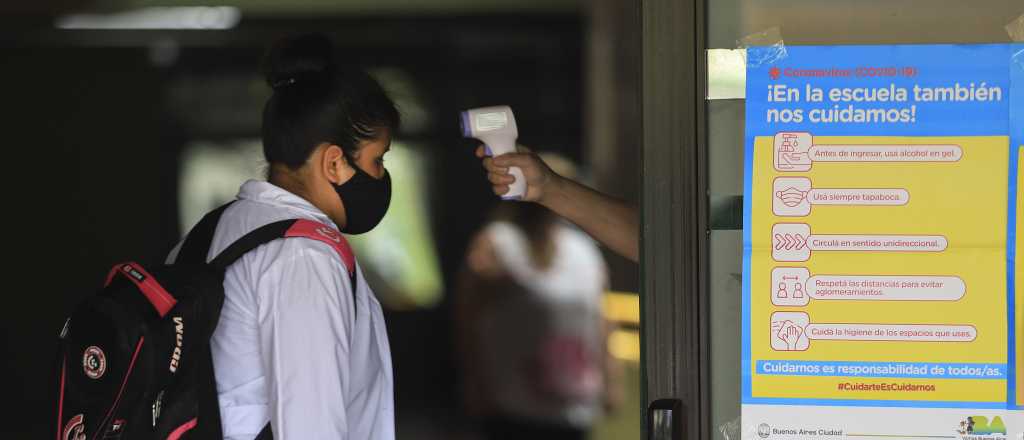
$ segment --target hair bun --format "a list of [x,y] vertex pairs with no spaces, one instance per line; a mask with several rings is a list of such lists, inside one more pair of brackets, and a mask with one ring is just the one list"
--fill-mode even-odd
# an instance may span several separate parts
[[272,88],[277,90],[297,84],[304,84],[308,82],[321,82],[329,78],[334,67],[333,52],[334,48],[332,42],[322,34],[308,34],[285,38],[275,43],[265,56],[263,69],[266,82]]

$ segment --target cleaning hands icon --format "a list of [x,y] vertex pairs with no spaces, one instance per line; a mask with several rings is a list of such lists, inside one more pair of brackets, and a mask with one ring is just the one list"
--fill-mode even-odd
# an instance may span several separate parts
[[772,347],[778,351],[802,351],[807,349],[809,345],[809,341],[804,328],[798,324],[788,319],[781,321],[772,321]]

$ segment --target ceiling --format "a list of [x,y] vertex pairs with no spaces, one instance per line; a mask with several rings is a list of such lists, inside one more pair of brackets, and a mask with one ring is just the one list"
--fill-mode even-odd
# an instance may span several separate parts
[[524,14],[539,13],[572,12],[580,10],[585,0],[285,0],[15,0],[0,2],[0,14],[56,15],[72,12],[109,12],[151,7],[180,6],[230,6],[239,8],[245,15],[395,15],[461,15],[499,13],[520,13]]

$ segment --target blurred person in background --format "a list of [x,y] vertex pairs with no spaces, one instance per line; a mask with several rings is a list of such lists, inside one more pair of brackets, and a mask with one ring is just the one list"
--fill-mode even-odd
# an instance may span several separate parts
[[[621,398],[620,367],[607,351],[606,337],[609,329],[602,313],[602,296],[608,282],[605,263],[597,246],[591,239],[544,207],[533,203],[501,202],[490,220],[470,243],[457,287],[455,303],[457,345],[463,368],[463,398],[466,411],[475,418],[486,439],[584,439],[602,413],[613,408]],[[574,176],[572,164],[561,157],[549,155],[546,162],[559,169],[559,175]]]
[[[284,239],[270,242],[246,254],[224,272],[225,301],[211,344],[224,438],[230,440],[266,439],[270,435],[279,440],[332,439],[391,439],[395,438],[393,377],[390,350],[381,306],[356,265],[352,269],[330,245],[315,240]],[[390,179],[383,160],[400,119],[394,104],[374,78],[335,56],[332,43],[323,35],[307,35],[279,41],[265,58],[265,77],[274,92],[264,107],[262,131],[263,151],[269,166],[268,181],[249,180],[241,186],[236,201],[226,209],[217,226],[208,260],[245,234],[267,224],[288,219],[310,219],[326,226],[316,232],[342,245],[341,233],[358,234],[372,230],[385,215],[391,198]],[[177,249],[168,260],[176,259]]]
[[522,200],[538,203],[577,225],[597,240],[618,254],[638,263],[639,253],[639,217],[636,209],[622,201],[593,189],[555,171],[540,156],[521,146],[519,152],[506,154],[492,158],[486,155],[484,147],[480,146],[476,151],[476,156],[481,159],[495,194],[501,196],[509,191],[509,186],[516,178],[508,172],[510,167],[520,167],[527,182],[527,191]]

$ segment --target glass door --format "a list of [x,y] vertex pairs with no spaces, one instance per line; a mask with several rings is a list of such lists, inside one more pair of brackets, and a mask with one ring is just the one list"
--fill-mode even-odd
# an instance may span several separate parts
[[[1010,87],[1012,57],[1024,7],[1018,0],[989,0],[982,4],[947,0],[833,1],[805,0],[649,0],[642,3],[643,71],[642,331],[646,421],[645,438],[739,439],[939,436],[950,439],[973,435],[1013,438],[1021,428],[1019,385],[1021,300],[1015,290],[1015,242],[1016,158],[1011,152],[1024,142],[1020,131],[1022,87]],[[770,223],[813,223],[826,217],[850,223],[865,218],[863,209],[849,207],[852,196],[903,225],[890,231],[866,220],[869,237],[829,237],[842,234],[820,223],[825,241],[808,245],[811,231],[754,231],[746,216],[761,215]],[[833,259],[817,273],[782,273],[805,266],[782,254],[767,260],[780,262],[779,280],[772,279],[773,267],[744,267],[745,248],[797,247]],[[887,170],[894,178],[859,187],[838,178],[843,168],[828,162],[828,154],[856,154],[862,163],[867,155],[904,154],[902,162],[870,165],[871,173]],[[835,395],[801,400],[802,405],[787,405],[749,383],[753,373],[792,373],[781,398],[792,398],[811,385],[837,381],[839,367],[847,374],[832,387]],[[820,113],[801,117],[865,124],[859,133],[845,133],[836,126],[819,130],[819,139],[793,132],[797,104],[767,105],[768,100],[821,99]],[[835,273],[856,276],[886,301],[826,300],[808,279],[836,283]],[[778,188],[780,211],[774,209],[774,189],[746,200],[752,180],[779,177],[808,180],[799,169],[837,186]],[[858,429],[808,428],[835,413],[857,413],[861,400],[874,400],[881,413],[845,424]],[[766,404],[784,423],[742,419],[743,401]],[[928,207],[940,189],[959,199],[930,214],[902,212],[892,206]],[[924,430],[903,429],[923,419],[884,408],[921,408],[924,414],[943,414],[943,420]],[[928,328],[921,310],[940,311],[952,325],[974,322],[970,328]],[[866,99],[864,93],[887,95],[883,110],[864,120],[871,113],[849,101]],[[877,274],[857,272],[873,251],[883,252],[885,264]],[[759,117],[773,117],[782,129],[768,136],[764,121],[748,124],[751,105]],[[833,354],[846,350],[874,352],[874,361],[855,362]],[[870,316],[878,309],[878,321],[862,320],[859,328],[839,319],[848,311]],[[992,221],[983,227],[958,222],[950,233],[942,223],[979,215]],[[843,202],[814,208],[815,214],[797,212],[810,206],[811,193]],[[781,367],[752,362],[747,347],[757,344],[767,360],[782,360]],[[950,252],[925,254],[917,264],[905,263],[915,246]],[[902,339],[904,346],[865,341],[864,330],[879,331],[878,339]],[[929,169],[908,156],[950,155]],[[877,393],[888,387],[908,395],[866,399],[856,393]],[[843,87],[846,70],[864,78],[865,87]],[[959,306],[991,309],[958,321]],[[831,329],[798,320],[802,315],[819,315]],[[848,331],[854,341],[829,341],[828,332]],[[963,268],[983,268],[983,275],[964,282]],[[835,66],[803,69],[788,64],[796,60]],[[928,356],[929,348],[952,347],[953,356]],[[977,165],[978,180],[953,176]],[[754,173],[754,150],[770,153]],[[812,151],[822,154],[824,163],[810,172]],[[956,75],[962,75],[965,100],[957,101]],[[921,395],[921,383],[938,386],[935,396]],[[756,304],[748,295],[755,278],[760,298]],[[820,359],[802,360],[798,353],[818,351]],[[751,321],[765,327],[752,342]],[[777,328],[766,325],[777,316],[788,316]],[[748,82],[761,94],[748,102]],[[758,65],[757,77],[746,77],[750,63]],[[991,197],[986,209],[965,210]],[[864,139],[887,133],[898,139]],[[895,311],[904,320],[883,321]],[[905,284],[886,291],[896,277]],[[923,354],[917,362],[905,356],[909,352]],[[928,295],[915,310],[915,295]],[[970,395],[960,401],[941,393]],[[972,183],[948,188],[948,180]],[[803,301],[822,309],[810,314]],[[797,92],[776,88],[792,82]],[[880,240],[884,234],[913,236]],[[830,77],[818,85],[807,78]],[[751,319],[750,308],[765,316]],[[933,181],[917,178],[932,172]],[[949,139],[958,133],[972,139]]]
[[[888,368],[893,366],[866,362],[839,361],[828,364],[829,353],[819,351],[820,362],[796,362],[804,357],[792,355],[786,350],[826,345],[839,346],[839,342],[809,341],[803,337],[793,337],[794,344],[784,348],[785,342],[761,340],[760,335],[765,332],[752,331],[744,322],[759,325],[766,320],[744,314],[744,301],[751,301],[744,291],[744,243],[744,208],[746,203],[749,215],[752,201],[744,200],[746,185],[744,163],[748,140],[746,135],[748,105],[745,94],[747,81],[756,80],[746,77],[748,63],[765,63],[765,80],[758,76],[757,81],[771,87],[770,82],[777,74],[769,71],[769,65],[784,65],[788,48],[790,56],[801,56],[802,63],[814,56],[812,51],[800,51],[799,47],[867,45],[880,46],[905,45],[1010,43],[1007,24],[1024,12],[1024,6],[1017,0],[987,0],[981,8],[976,2],[899,0],[881,2],[793,0],[756,1],[746,0],[718,0],[706,3],[706,33],[708,53],[708,99],[706,103],[706,137],[700,147],[706,149],[708,234],[706,262],[707,290],[704,295],[708,316],[705,327],[708,349],[706,353],[708,391],[706,421],[708,425],[700,431],[702,438],[732,439],[767,438],[818,438],[822,436],[879,435],[910,435],[917,431],[907,432],[893,422],[888,427],[868,426],[872,423],[889,423],[883,419],[874,421],[866,418],[859,424],[860,432],[828,433],[829,429],[804,433],[795,421],[801,417],[780,417],[784,426],[774,426],[767,416],[766,421],[741,420],[741,399],[746,393],[748,400],[779,404],[778,409],[823,406],[834,408],[838,405],[851,404],[858,408],[860,398],[851,392],[841,396],[800,399],[804,406],[786,406],[784,399],[773,400],[769,385],[764,385],[753,393],[744,389],[744,369],[768,375],[770,368],[763,363],[745,364],[743,352],[749,348],[743,344],[760,345],[771,354],[764,357],[794,361],[784,364],[787,368],[831,368],[846,366]],[[790,316],[806,316],[805,309],[794,302],[797,295],[808,295],[806,278],[790,286],[780,279],[788,269],[796,276],[814,276],[797,274],[797,268],[804,264],[779,263],[780,268],[760,275],[755,257],[754,279],[758,282],[752,289],[758,294],[769,291],[769,285],[785,298],[763,305],[754,304],[755,312],[772,313],[772,319]],[[879,398],[878,404],[901,406],[934,407],[936,411],[959,411],[948,428],[936,429],[954,438],[967,428],[960,428],[958,421],[994,424],[995,416],[1009,414],[1010,419],[1021,417],[1019,412],[1006,412],[997,405],[967,405],[938,403],[927,397],[894,398]],[[820,314],[840,321],[842,311],[857,307],[858,314],[873,314],[870,308],[891,304],[909,304],[901,301],[887,302],[825,301],[817,297],[806,301],[829,305],[831,311],[819,306]],[[864,379],[840,383],[853,387],[869,386],[918,385],[929,381],[909,378],[907,374],[865,373]],[[857,216],[852,209],[846,211],[830,205],[816,208],[806,221],[813,229],[815,222],[839,221],[831,216]],[[971,62],[962,55],[976,53],[969,50],[935,50],[931,63],[935,65]],[[935,367],[939,364],[958,364],[951,367],[978,364],[954,355],[955,361],[937,362],[933,359],[903,363]],[[824,378],[807,371],[799,380],[788,382],[790,387],[811,386]],[[823,181],[835,180],[842,169],[817,166],[814,172]],[[851,349],[887,350],[886,345],[878,342],[852,342],[845,346]],[[787,217],[784,210],[768,211],[772,223],[804,223]],[[958,387],[963,385],[948,376],[930,381],[941,387]],[[1014,329],[1004,329],[1002,335],[987,340],[995,344],[1006,344],[1006,333],[1012,338]],[[909,166],[891,165],[893,170],[914,175],[925,172]],[[845,83],[857,85],[855,69],[849,82],[838,78],[826,84],[838,88]],[[983,120],[976,123],[964,124],[964,130],[982,133]],[[902,215],[890,208],[873,208],[875,213],[897,217]],[[850,267],[856,266],[858,260],[838,260],[828,269],[840,271],[844,268],[838,261],[852,261]],[[749,55],[743,48],[747,46],[775,46],[769,50],[752,50]],[[927,192],[923,190],[919,195],[907,194],[912,199],[919,196],[920,203],[929,203]],[[1013,376],[1013,371],[1000,370],[995,375],[1005,379]],[[928,282],[932,278],[908,278],[900,282]],[[864,132],[873,132],[879,123],[865,123]],[[960,59],[939,59],[943,54],[960,54]],[[903,137],[899,142],[916,145],[922,142]],[[893,256],[892,264],[903,265],[907,260]],[[982,395],[975,400],[1000,400],[992,395]],[[913,67],[909,62],[895,65],[886,64],[884,67]],[[764,105],[764,98],[758,95],[758,112]],[[809,188],[795,190],[802,198]],[[917,49],[903,49],[907,54],[920,53]],[[951,275],[929,273],[925,267],[920,275]],[[921,324],[908,315],[906,323]],[[786,176],[776,168],[770,175]],[[894,130],[900,134],[914,134],[908,130]],[[842,134],[842,130],[831,128],[831,134]],[[1013,360],[1002,360],[1012,370]],[[1005,230],[993,235],[1005,239]],[[969,357],[973,349],[965,349],[962,353]],[[1003,308],[996,313],[1002,314],[1008,304],[1000,303]],[[992,173],[1004,173],[1001,178],[1005,178],[1006,168]],[[912,345],[916,351],[927,344]],[[801,332],[814,327],[798,326]],[[986,336],[980,329],[977,341]],[[745,341],[744,332],[755,339]],[[810,421],[816,416],[809,414],[804,420]],[[922,223],[933,222],[928,218],[921,218]],[[1000,333],[998,326],[993,326],[993,333]],[[991,364],[1000,364],[997,355]],[[964,261],[984,261],[974,257]],[[994,262],[1002,265],[1001,255]],[[928,347],[940,347],[941,343],[934,343]],[[755,207],[752,215],[761,215]],[[908,85],[909,92],[913,93],[913,85]],[[822,72],[811,72],[807,75],[818,75]],[[822,101],[829,102],[831,97],[826,96]],[[902,84],[895,79],[896,89]],[[920,395],[906,390],[907,395]],[[975,411],[978,406],[988,411]],[[940,126],[934,133],[943,133]],[[878,311],[879,320],[885,314]],[[984,61],[977,59],[979,68]],[[958,304],[971,305],[965,300]],[[996,427],[992,431],[998,434],[1000,430]],[[783,70],[783,81],[788,73]],[[769,280],[770,274],[779,275]],[[792,396],[800,393],[781,394]],[[1001,145],[1002,151],[1009,145]],[[993,210],[1005,209],[1005,205]],[[872,227],[869,221],[864,227]],[[1002,417],[1004,424],[1010,422]]]

